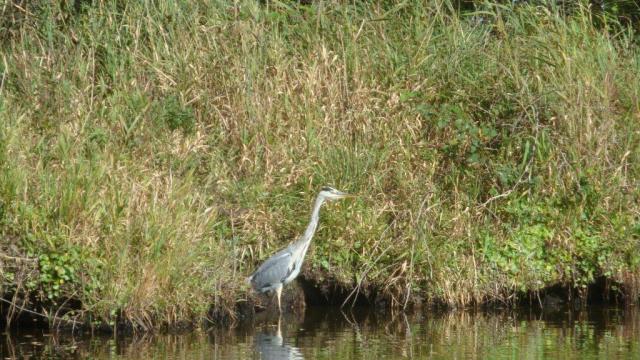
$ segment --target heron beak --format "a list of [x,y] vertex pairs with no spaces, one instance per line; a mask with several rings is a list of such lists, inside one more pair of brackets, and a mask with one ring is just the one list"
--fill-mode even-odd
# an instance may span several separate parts
[[338,191],[334,194],[336,195],[336,199],[349,198],[355,197],[355,195],[350,194]]

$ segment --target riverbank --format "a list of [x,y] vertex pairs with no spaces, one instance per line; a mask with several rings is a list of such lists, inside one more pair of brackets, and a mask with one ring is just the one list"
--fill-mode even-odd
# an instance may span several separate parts
[[569,289],[573,297],[585,298],[597,278],[607,279],[606,288],[628,303],[637,302],[640,290],[640,203],[638,187],[640,156],[640,59],[636,32],[578,7],[568,16],[553,8],[489,6],[474,14],[459,14],[448,2],[370,4],[319,3],[308,6],[244,1],[234,4],[185,3],[125,4],[100,0],[91,6],[39,5],[3,8],[0,63],[0,295],[17,306],[96,326],[123,322],[147,330],[162,324],[195,323],[230,316],[251,297],[243,279],[263,260],[303,232],[316,191],[325,183],[360,196],[325,207],[302,274],[322,294],[332,294],[333,288],[379,300],[384,306],[402,307],[417,303],[460,307],[489,302],[510,303],[549,288]]

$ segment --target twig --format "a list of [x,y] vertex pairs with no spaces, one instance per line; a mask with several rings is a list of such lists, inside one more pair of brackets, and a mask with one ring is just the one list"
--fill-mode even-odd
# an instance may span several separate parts
[[15,257],[0,253],[0,257],[1,257],[8,260],[23,261],[36,261],[39,259],[35,258],[17,257]]
[[51,316],[34,311],[26,308],[22,306],[18,305],[13,302],[8,300],[1,297],[0,296],[0,301],[4,302],[8,304],[13,307],[17,308],[21,311],[23,311],[29,313],[33,315],[39,316],[47,319],[51,319],[59,321],[63,321],[65,322],[72,323],[74,328],[78,321],[74,320],[66,319],[55,316],[55,315]]
[[[415,239],[412,243],[411,255],[410,270],[409,280],[407,283],[407,292],[403,308],[404,311],[407,307],[411,293],[411,279],[413,275],[413,271],[415,252]],[[421,204],[415,221],[415,225],[421,233],[423,228],[419,227],[419,222],[422,215],[424,206],[431,197],[425,197]],[[427,260],[429,264],[430,270],[430,275],[432,272],[432,266],[430,258],[431,254],[429,246],[425,240],[425,245],[427,252]],[[428,212],[432,209],[439,204],[433,204],[427,208],[424,212]],[[425,234],[419,234],[424,235]]]
[[8,69],[8,64],[5,56],[3,56],[4,70],[2,74],[2,78],[0,81],[0,98],[2,95],[4,86],[7,74],[9,70]]
[[[60,305],[53,316],[54,324],[53,324],[55,328],[55,323],[56,319],[61,319],[57,316],[62,309],[67,303],[70,299],[72,297],[76,295],[77,292],[74,292],[71,296],[71,297],[67,297],[64,302]],[[75,323],[74,321],[73,327],[75,328]],[[58,324],[58,328],[60,324],[60,322],[59,321]]]
[[509,196],[520,184],[524,182],[523,179],[525,175],[529,170],[534,157],[532,155],[520,176],[517,181],[510,190],[507,191],[503,193],[492,197],[479,206],[480,207],[486,208],[488,204],[498,199]]
[[484,207],[485,207],[490,203],[498,199],[509,196],[514,190],[515,188],[519,183],[519,181],[513,188],[501,194],[494,196],[490,198],[482,204],[479,206]]
[[[355,302],[359,293],[360,288],[365,278],[368,273],[383,255],[390,249],[393,244],[391,244],[382,251],[374,261],[370,264],[368,268],[363,271],[358,282],[356,286],[342,303],[341,307],[342,309],[353,295],[354,297],[354,301],[353,299],[352,308],[355,304]],[[380,240],[395,222],[396,219],[383,231],[380,237]]]

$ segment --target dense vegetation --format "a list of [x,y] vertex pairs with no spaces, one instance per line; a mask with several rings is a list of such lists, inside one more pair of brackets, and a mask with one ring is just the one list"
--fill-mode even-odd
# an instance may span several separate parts
[[505,301],[558,284],[584,297],[589,286],[600,276],[632,302],[640,290],[640,56],[635,31],[603,13],[596,15],[578,3],[569,15],[553,6],[486,4],[473,13],[460,14],[449,2],[319,2],[301,7],[292,3],[155,1],[139,2],[98,1],[91,4],[43,3],[29,7],[10,2],[3,9],[0,42],[0,295],[21,308],[52,312],[86,321],[112,324],[118,319],[142,326],[202,319],[212,313],[229,313],[249,294],[242,279],[263,259],[301,233],[307,221],[311,201],[322,184],[359,194],[359,198],[325,207],[320,226],[302,276],[321,287],[341,287],[388,300],[393,307],[423,301],[460,306],[488,301]]

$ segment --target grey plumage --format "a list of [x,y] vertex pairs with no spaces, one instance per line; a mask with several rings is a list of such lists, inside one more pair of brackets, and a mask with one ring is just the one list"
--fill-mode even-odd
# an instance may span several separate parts
[[291,245],[286,248],[281,250],[265,261],[249,278],[251,284],[256,291],[265,292],[272,290],[280,284],[284,284],[286,279],[294,271],[290,266],[293,253]]
[[282,287],[295,279],[300,272],[305,256],[318,224],[320,209],[325,200],[337,200],[350,195],[329,187],[325,186],[321,190],[316,198],[312,212],[310,221],[304,234],[296,241],[276,253],[268,259],[252,274],[247,279],[255,290],[259,292],[263,292],[275,291],[277,296],[279,309],[281,310],[281,297]]

